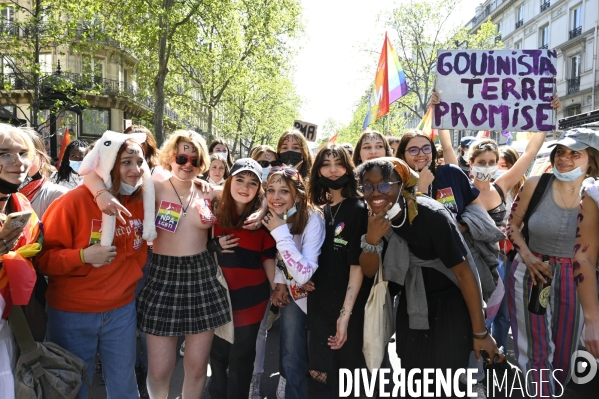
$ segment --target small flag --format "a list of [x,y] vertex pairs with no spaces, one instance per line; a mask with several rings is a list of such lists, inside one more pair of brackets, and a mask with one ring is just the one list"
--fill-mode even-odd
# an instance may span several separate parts
[[438,129],[432,129],[433,111],[433,107],[429,107],[421,122],[417,127],[417,129],[422,131],[426,135],[436,144],[440,144],[440,137],[439,139]]
[[366,129],[370,124],[388,113],[390,104],[407,94],[408,90],[405,74],[399,62],[399,59],[390,42],[386,34],[375,77],[374,87],[370,97],[369,108],[363,124],[363,129]]
[[490,138],[490,131],[486,130],[483,130],[479,131],[476,137],[480,139],[485,138]]
[[58,157],[57,165],[57,169],[60,168],[60,164],[61,162],[67,147],[70,143],[71,141],[68,128],[65,128],[65,130],[60,149]]

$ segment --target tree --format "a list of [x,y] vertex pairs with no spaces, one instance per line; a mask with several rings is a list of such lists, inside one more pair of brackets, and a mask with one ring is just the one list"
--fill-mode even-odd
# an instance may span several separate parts
[[[50,121],[40,118],[40,109],[48,109],[52,118],[71,108],[79,109],[87,104],[74,83],[60,75],[52,73],[53,63],[40,59],[43,55],[50,53],[55,49],[62,50],[64,45],[70,44],[74,47],[90,46],[78,33],[76,22],[62,19],[62,10],[55,2],[48,0],[34,0],[30,2],[11,0],[0,4],[0,9],[4,17],[0,21],[0,63],[2,67],[2,80],[0,84],[0,101],[5,105],[19,106],[25,104],[30,104],[30,112],[22,114],[28,124],[37,130]],[[13,95],[16,90],[18,94]]]

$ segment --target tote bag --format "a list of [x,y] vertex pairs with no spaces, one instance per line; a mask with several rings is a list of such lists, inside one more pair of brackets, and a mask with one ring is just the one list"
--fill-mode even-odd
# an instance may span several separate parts
[[363,352],[367,366],[371,372],[375,368],[380,368],[386,351],[388,343],[394,331],[393,320],[393,303],[388,288],[388,282],[384,281],[381,255],[379,253],[379,269],[374,279],[374,283],[365,306],[363,344]]

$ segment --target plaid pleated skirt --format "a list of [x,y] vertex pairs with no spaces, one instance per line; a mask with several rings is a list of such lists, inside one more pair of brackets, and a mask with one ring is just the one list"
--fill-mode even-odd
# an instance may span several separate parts
[[138,327],[143,332],[159,336],[179,336],[187,334],[195,334],[214,329],[229,322],[230,318],[229,305],[225,290],[216,278],[217,269],[214,260],[208,250],[196,255],[179,257],[162,255],[154,253],[152,259],[146,283],[139,296],[137,305],[138,319]]

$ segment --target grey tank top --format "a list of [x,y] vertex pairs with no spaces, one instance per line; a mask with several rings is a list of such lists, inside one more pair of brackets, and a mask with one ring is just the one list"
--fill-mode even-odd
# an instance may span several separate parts
[[554,200],[552,187],[555,180],[552,176],[551,181],[546,190],[538,206],[530,218],[528,223],[529,235],[529,249],[543,255],[572,258],[576,232],[577,224],[578,207],[573,209],[564,209],[558,206]]

